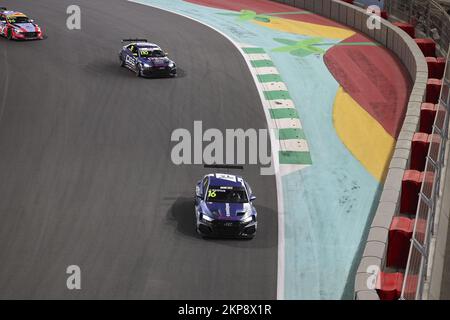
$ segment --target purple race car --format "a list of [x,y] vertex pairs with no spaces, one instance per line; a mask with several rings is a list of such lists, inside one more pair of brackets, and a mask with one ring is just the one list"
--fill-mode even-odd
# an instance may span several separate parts
[[195,208],[197,233],[205,237],[221,237],[244,238],[250,239],[255,236],[257,228],[257,213],[253,203],[256,198],[247,182],[246,183],[242,177],[234,175],[217,173],[207,175],[200,181],[196,184]]
[[123,47],[119,54],[120,66],[125,67],[135,72],[137,77],[167,76],[174,77],[177,75],[177,68],[175,63],[167,57],[166,53],[164,53],[160,47],[154,44],[150,43],[145,39],[126,39],[121,42],[131,42]]

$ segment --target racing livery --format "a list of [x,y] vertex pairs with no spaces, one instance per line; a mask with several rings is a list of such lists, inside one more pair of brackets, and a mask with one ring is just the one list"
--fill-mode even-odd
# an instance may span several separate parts
[[166,53],[164,53],[160,47],[155,44],[150,43],[145,39],[126,39],[121,42],[131,42],[123,47],[119,54],[120,65],[129,69],[135,72],[137,77],[167,76],[174,77],[177,75],[177,68],[175,63],[167,57]]
[[29,18],[24,14],[20,12],[14,11],[9,11],[5,8],[0,8],[0,35],[1,35],[9,39],[22,40],[30,40],[43,39],[43,33],[41,29],[33,20]]
[[206,175],[202,180],[198,181],[196,188],[195,203],[196,225],[197,232],[204,237],[221,237],[244,238],[252,239],[255,236],[257,228],[257,213],[253,203],[256,198],[247,182],[242,177],[228,174],[215,173]]

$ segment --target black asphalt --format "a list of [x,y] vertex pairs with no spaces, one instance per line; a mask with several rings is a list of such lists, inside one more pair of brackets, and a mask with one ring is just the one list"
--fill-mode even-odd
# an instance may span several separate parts
[[[170,13],[121,0],[78,0],[82,13],[82,31],[66,29],[66,9],[74,1],[60,0],[2,1],[0,5],[26,12],[43,26],[48,36],[45,41],[15,42],[0,40],[0,298],[55,298],[254,299],[272,299],[276,297],[277,245],[277,205],[275,178],[260,176],[258,166],[247,166],[242,173],[253,186],[256,194],[260,220],[258,236],[252,241],[204,240],[195,235],[193,203],[194,183],[207,171],[201,166],[174,166],[171,161],[171,133],[178,128],[192,129],[194,120],[203,120],[203,128],[266,128],[266,122],[255,85],[243,59],[231,43],[207,27]],[[180,66],[180,77],[173,79],[137,79],[132,72],[119,68],[117,56],[123,37],[145,37],[161,45]],[[66,267],[79,264],[82,272],[82,290],[70,292],[66,287]]]

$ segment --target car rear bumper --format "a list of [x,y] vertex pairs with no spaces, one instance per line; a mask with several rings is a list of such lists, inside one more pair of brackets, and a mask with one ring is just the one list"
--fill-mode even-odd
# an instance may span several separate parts
[[237,238],[252,238],[255,236],[257,229],[257,221],[252,221],[245,223],[238,221],[218,220],[210,222],[199,221],[197,225],[197,232],[203,236],[212,237]]

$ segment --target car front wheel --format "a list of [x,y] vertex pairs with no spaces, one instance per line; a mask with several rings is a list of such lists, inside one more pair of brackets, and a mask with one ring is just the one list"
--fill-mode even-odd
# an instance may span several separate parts
[[137,65],[136,70],[136,75],[137,77],[141,77],[142,75],[142,69],[140,65]]

